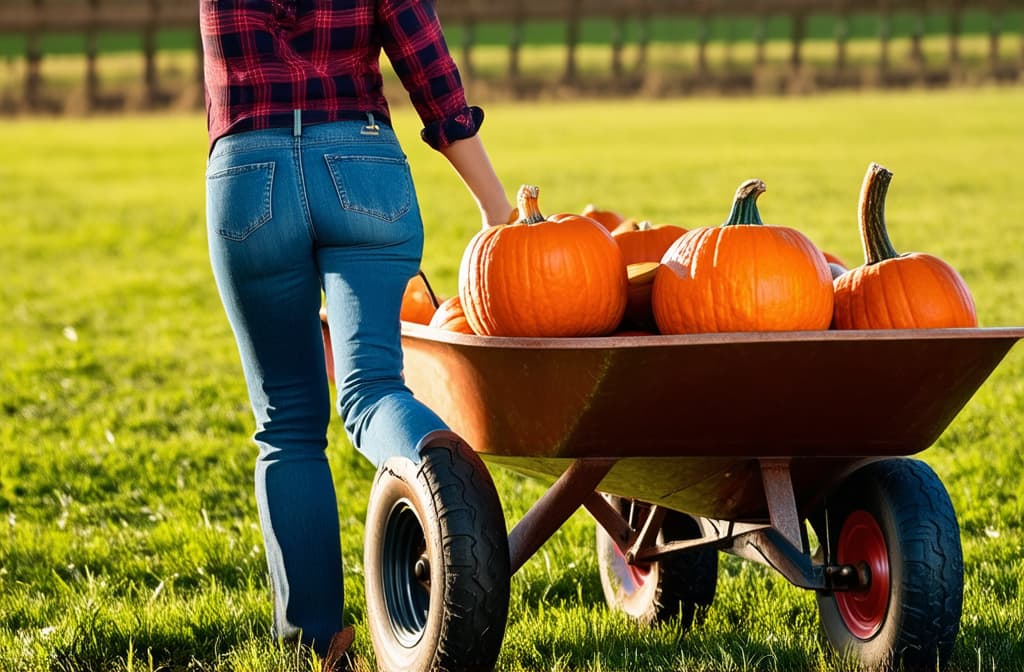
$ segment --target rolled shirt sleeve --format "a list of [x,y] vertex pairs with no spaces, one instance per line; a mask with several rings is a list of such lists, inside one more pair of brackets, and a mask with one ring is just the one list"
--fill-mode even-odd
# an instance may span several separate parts
[[478,132],[483,120],[483,111],[478,107],[468,106],[458,69],[448,50],[436,11],[435,3],[431,0],[385,0],[378,5],[383,48],[407,92],[424,126],[421,136],[432,148],[440,149],[458,140],[471,137]]

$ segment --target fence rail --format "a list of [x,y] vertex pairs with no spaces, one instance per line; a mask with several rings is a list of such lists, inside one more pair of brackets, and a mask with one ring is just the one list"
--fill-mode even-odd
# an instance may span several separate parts
[[[931,83],[953,83],[964,73],[961,52],[963,16],[967,11],[984,11],[990,16],[983,76],[989,79],[1019,81],[1024,70],[1024,35],[1015,35],[1021,41],[1015,57],[1005,58],[1004,16],[1024,10],[1024,0],[438,0],[438,10],[446,26],[460,27],[460,62],[465,78],[473,80],[478,28],[487,24],[507,25],[507,63],[502,80],[521,94],[544,83],[523,80],[520,55],[524,47],[524,26],[537,20],[564,24],[564,62],[557,85],[582,86],[578,59],[583,23],[594,18],[612,22],[607,74],[610,85],[626,90],[638,86],[647,74],[652,25],[662,19],[683,18],[696,22],[695,57],[687,73],[675,75],[679,82],[712,86],[727,82],[732,86],[757,88],[758,70],[766,66],[767,22],[781,18],[788,22],[787,58],[776,78],[783,85],[807,81],[804,53],[808,21],[826,15],[834,20],[833,53],[830,65],[814,75],[823,86],[864,83],[849,71],[850,22],[859,15],[878,17],[872,81],[876,85],[903,84],[930,78]],[[138,34],[141,40],[143,107],[158,107],[186,93],[197,105],[202,85],[202,56],[197,34],[194,45],[194,74],[184,86],[192,91],[169,93],[162,88],[157,63],[159,33],[171,29],[198,31],[198,0],[5,0],[0,7],[0,36],[23,35],[24,46],[19,103],[0,100],[0,109],[61,110],[62,103],[47,92],[43,78],[43,36],[70,33],[84,37],[84,72],[80,73],[85,107],[89,110],[105,106],[99,69],[99,35],[114,32]],[[746,39],[755,47],[753,61],[738,71],[713,72],[708,59],[712,23],[724,19],[752,19],[755,31]],[[910,51],[909,70],[894,73],[889,66],[893,16],[916,16],[909,36]],[[925,18],[939,14],[947,18],[945,34],[948,44],[943,64],[926,66],[922,44],[925,37]],[[627,46],[627,24],[640,26],[635,40]],[[627,47],[636,51],[636,58],[627,69],[623,55]]]

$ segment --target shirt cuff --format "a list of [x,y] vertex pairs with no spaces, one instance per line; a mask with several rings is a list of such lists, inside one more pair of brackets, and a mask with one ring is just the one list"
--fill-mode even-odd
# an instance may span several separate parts
[[440,150],[456,141],[476,135],[482,124],[484,117],[484,112],[480,107],[471,106],[464,108],[458,112],[440,120],[428,124],[421,132],[421,138],[429,145],[436,150]]

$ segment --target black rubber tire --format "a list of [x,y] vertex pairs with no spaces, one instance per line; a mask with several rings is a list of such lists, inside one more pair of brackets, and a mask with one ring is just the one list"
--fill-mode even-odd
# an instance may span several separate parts
[[377,472],[368,504],[364,553],[367,620],[379,670],[386,671],[472,671],[493,669],[499,655],[507,622],[510,590],[510,559],[504,517],[492,479],[481,459],[468,448],[432,447],[424,451],[418,465],[405,458],[390,458]]
[[[660,560],[631,568],[614,542],[602,526],[597,525],[596,540],[598,564],[604,596],[609,607],[625,613],[640,624],[653,624],[667,621],[678,616],[681,627],[685,630],[691,626],[696,616],[703,613],[713,601],[717,587],[718,571],[718,551],[712,548],[682,552],[665,557]],[[658,534],[658,543],[698,538],[702,534],[697,520],[684,513],[668,510]],[[606,495],[606,500],[626,517],[633,500]],[[648,506],[637,502],[642,507]]]
[[[839,592],[822,592],[817,595],[822,630],[833,646],[864,668],[874,670],[940,670],[950,661],[959,627],[963,596],[963,563],[959,526],[947,491],[930,466],[915,459],[889,459],[869,464],[848,477],[826,501],[826,515],[811,517],[829,562],[836,562],[843,524],[873,520],[881,534],[880,557],[888,557],[888,598],[877,612],[876,630],[860,629],[865,621],[842,611],[839,599],[854,600],[856,596],[839,597]],[[856,555],[868,545],[845,544]]]

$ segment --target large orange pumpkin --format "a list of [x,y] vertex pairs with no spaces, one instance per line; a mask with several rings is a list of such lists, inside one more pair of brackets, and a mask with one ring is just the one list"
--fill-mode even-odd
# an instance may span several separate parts
[[620,214],[614,211],[608,210],[600,210],[593,204],[589,204],[580,212],[583,216],[588,217],[601,224],[604,228],[610,232],[612,231],[623,222],[625,218]]
[[427,281],[424,273],[420,271],[408,281],[403,296],[400,313],[400,320],[424,324],[428,324],[438,306],[438,299]]
[[686,333],[809,330],[828,329],[832,317],[833,297],[831,274],[821,251],[803,234],[793,228],[763,224],[755,200],[766,189],[762,180],[748,180],[738,188],[730,217],[722,226],[696,228],[679,238],[665,254],[656,276],[652,294],[654,316],[660,333]]
[[440,329],[461,333],[470,334],[474,333],[467,320],[458,295],[455,295],[442,302],[435,312],[428,326]]
[[835,310],[833,326],[838,329],[898,329],[976,327],[977,321],[974,300],[964,280],[949,264],[934,256],[922,253],[898,254],[890,241],[884,216],[885,198],[893,173],[873,162],[869,167],[862,185],[858,210],[860,233],[866,262],[835,279]]
[[519,221],[513,224],[488,227],[477,233],[465,250],[460,267],[459,294],[467,320],[475,333],[490,336],[555,337],[603,335],[612,332],[621,320],[626,304],[626,271],[620,251],[608,231],[591,219],[579,215],[565,214],[545,218],[538,209],[538,187],[525,185],[518,192]]
[[688,230],[675,225],[652,226],[650,222],[644,221],[627,220],[618,226],[612,234],[623,253],[624,264],[629,264],[649,262],[659,262],[669,247]]

